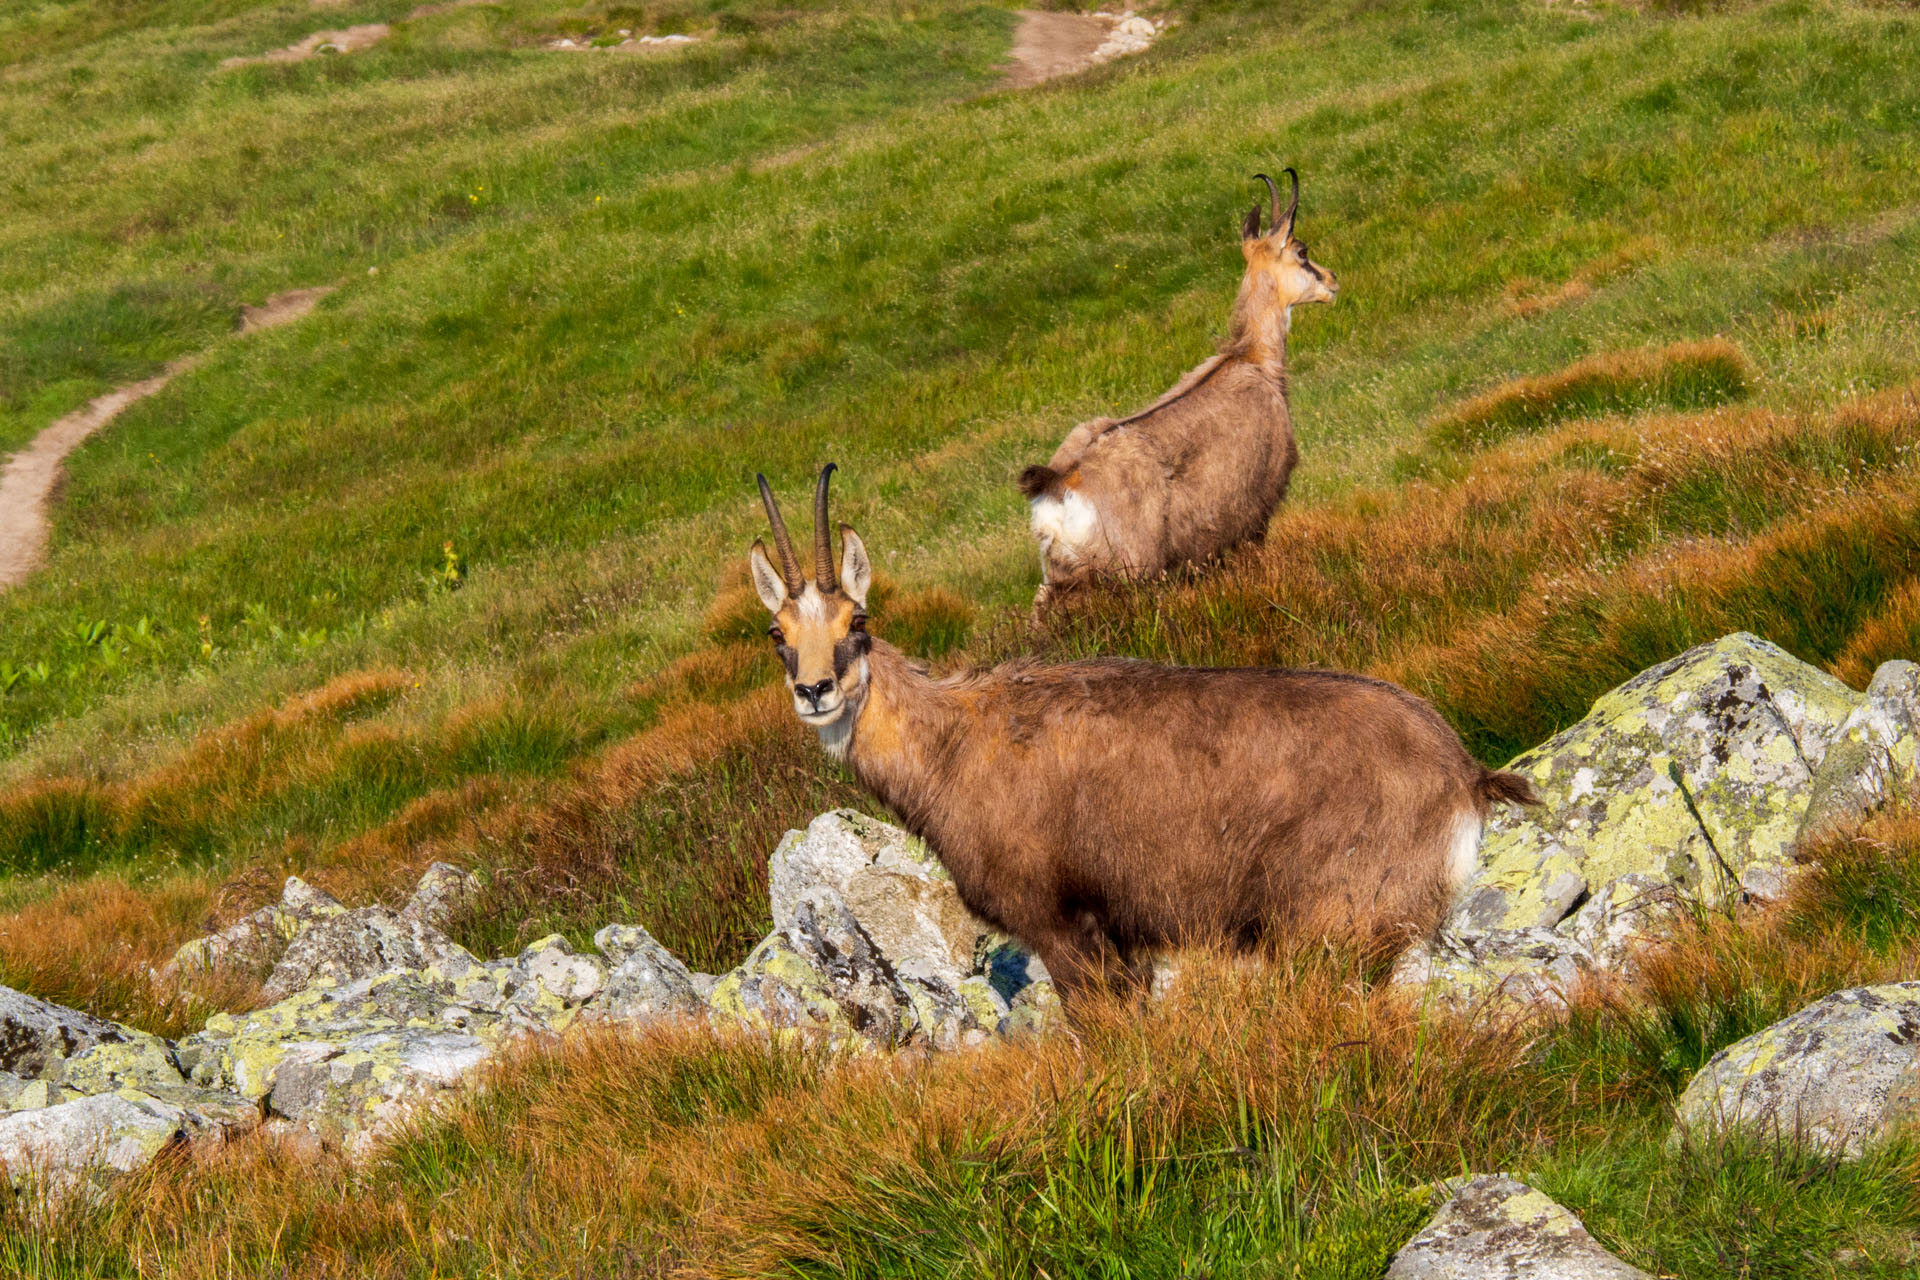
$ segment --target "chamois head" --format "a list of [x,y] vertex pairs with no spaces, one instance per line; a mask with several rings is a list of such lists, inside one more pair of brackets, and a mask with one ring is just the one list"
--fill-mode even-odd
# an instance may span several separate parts
[[802,573],[772,491],[764,475],[756,477],[781,563],[777,572],[762,541],[756,539],[749,553],[750,575],[759,598],[773,616],[768,632],[782,661],[796,711],[803,722],[823,730],[857,709],[865,696],[868,674],[866,657],[872,644],[866,632],[865,602],[871,581],[871,565],[860,538],[848,525],[840,525],[842,549],[836,578],[827,521],[829,479],[836,466],[830,463],[820,471],[816,492],[814,538],[814,580],[808,582]]
[[1292,182],[1291,202],[1282,216],[1276,183],[1264,173],[1255,175],[1269,190],[1270,226],[1265,236],[1261,232],[1261,208],[1256,200],[1243,223],[1242,249],[1248,265],[1247,279],[1242,288],[1242,298],[1257,293],[1272,305],[1285,308],[1307,303],[1332,302],[1339,288],[1335,276],[1310,259],[1306,245],[1294,236],[1300,191],[1297,172],[1290,167],[1283,171]]

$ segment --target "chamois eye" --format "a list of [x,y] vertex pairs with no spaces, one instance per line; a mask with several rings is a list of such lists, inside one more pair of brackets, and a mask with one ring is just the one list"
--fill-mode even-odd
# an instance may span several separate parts
[[785,640],[784,632],[777,625],[768,627],[768,635],[776,645],[785,645]]
[[1296,242],[1297,254],[1303,261],[1309,256],[1307,246],[1302,242]]
[[862,613],[856,613],[851,620],[850,627],[851,631],[865,633],[867,626],[867,616]]

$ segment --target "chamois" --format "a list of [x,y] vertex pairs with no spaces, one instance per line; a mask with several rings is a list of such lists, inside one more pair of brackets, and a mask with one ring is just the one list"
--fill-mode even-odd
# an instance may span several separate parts
[[1125,578],[1150,577],[1182,564],[1199,563],[1243,543],[1260,540],[1299,460],[1288,404],[1285,346],[1293,306],[1334,300],[1338,287],[1334,276],[1309,258],[1306,245],[1293,236],[1299,201],[1299,176],[1289,167],[1293,200],[1282,216],[1276,186],[1264,173],[1255,176],[1269,188],[1270,230],[1262,236],[1258,201],[1242,223],[1242,249],[1247,266],[1234,307],[1232,334],[1219,353],[1199,365],[1151,405],[1124,419],[1101,418],[1076,426],[1046,465],[1028,467],[1019,479],[1042,560],[1042,581],[1034,605],[1043,606],[1053,592],[1101,575]]
[[776,569],[760,539],[749,550],[749,569],[800,720],[817,730],[823,747],[933,848],[971,911],[1033,947],[1066,994],[1120,982],[1147,949],[1220,938],[1244,946],[1276,930],[1334,929],[1389,946],[1427,932],[1475,862],[1483,823],[1494,801],[1539,803],[1524,777],[1483,768],[1428,703],[1391,684],[1347,673],[1269,668],[1189,669],[1115,658],[1046,665],[1023,660],[941,679],[868,632],[865,608],[872,568],[860,537],[843,523],[837,572],[827,524],[830,463],[818,474],[812,582],[804,578],[767,479],[758,482],[781,565]]

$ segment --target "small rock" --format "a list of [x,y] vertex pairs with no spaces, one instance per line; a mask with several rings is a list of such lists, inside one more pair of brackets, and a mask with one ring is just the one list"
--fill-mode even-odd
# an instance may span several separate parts
[[1854,821],[1898,797],[1920,793],[1920,764],[1915,757],[1920,748],[1920,666],[1906,660],[1884,663],[1874,674],[1863,703],[1847,718],[1813,778],[1810,801],[1800,829],[1799,842],[1806,842]]
[[603,989],[589,1001],[593,1015],[604,1019],[633,1022],[701,1010],[705,1004],[692,975],[685,966],[643,928],[636,925],[608,925],[595,935],[595,945],[613,962]]
[[770,905],[776,930],[793,924],[803,903],[844,906],[889,961],[904,971],[956,983],[972,970],[977,943],[989,930],[962,905],[951,878],[923,842],[892,826],[844,808],[819,815],[803,832],[789,831],[768,861]]
[[606,981],[606,970],[600,961],[592,957],[577,955],[562,935],[554,934],[530,944],[515,963],[521,979],[509,1001],[531,1009],[550,1010],[555,1013],[583,1004],[601,991]]
[[161,970],[162,975],[223,970],[267,970],[277,962],[291,940],[314,923],[343,913],[347,909],[334,898],[297,877],[288,877],[278,903],[255,911],[226,929],[183,944]]
[[479,882],[468,871],[437,860],[426,869],[411,897],[400,913],[402,919],[419,923],[437,930],[448,929],[459,913],[471,905],[479,892]]
[[347,911],[306,927],[289,945],[262,990],[269,1000],[283,1000],[323,979],[343,983],[394,971],[434,967],[461,972],[480,966],[476,958],[432,926],[404,918],[385,907],[372,906]]
[[1447,1186],[1450,1197],[1427,1226],[1396,1254],[1387,1271],[1387,1280],[1556,1280],[1652,1280],[1649,1276],[1599,1247],[1575,1215],[1541,1193],[1503,1174],[1454,1181]]
[[1920,1114],[1920,981],[1838,991],[1716,1054],[1692,1080],[1678,1102],[1671,1142],[1708,1138],[1719,1133],[1739,1133],[1769,1144],[1783,1141],[1852,1159]]
[[1403,954],[1392,973],[1393,984],[1426,987],[1430,999],[1457,1012],[1497,1007],[1503,1014],[1530,1012],[1555,1013],[1565,1010],[1572,995],[1594,968],[1593,954],[1581,941],[1544,927],[1453,932],[1444,931],[1432,942],[1416,944]]
[[0,1070],[25,1078],[38,1078],[61,1066],[68,1059],[96,1045],[125,1045],[152,1036],[0,986]]

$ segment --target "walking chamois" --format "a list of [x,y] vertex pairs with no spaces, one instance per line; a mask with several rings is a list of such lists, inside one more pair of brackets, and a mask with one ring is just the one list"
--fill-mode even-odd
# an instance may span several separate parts
[[1270,228],[1262,235],[1257,201],[1243,222],[1242,247],[1247,266],[1234,307],[1232,334],[1219,353],[1198,366],[1152,405],[1124,419],[1096,419],[1075,427],[1045,466],[1028,467],[1018,482],[1030,505],[1031,526],[1040,546],[1043,579],[1034,603],[1042,607],[1053,592],[1098,577],[1145,578],[1262,538],[1299,458],[1288,403],[1284,350],[1293,306],[1334,300],[1338,286],[1334,276],[1314,262],[1294,234],[1299,198],[1298,175],[1288,167],[1293,199],[1282,216],[1276,184],[1264,174],[1255,176],[1269,188]]
[[934,849],[970,910],[1034,948],[1066,995],[1118,980],[1145,950],[1218,938],[1246,946],[1273,931],[1334,928],[1386,946],[1426,933],[1474,865],[1484,821],[1494,801],[1539,803],[1524,777],[1483,768],[1428,703],[1393,685],[1351,674],[1287,669],[1187,669],[1117,658],[1048,665],[1022,661],[939,679],[867,630],[870,560],[858,535],[843,523],[837,570],[828,530],[829,463],[816,488],[813,581],[805,580],[768,481],[758,479],[780,566],[757,539],[749,552],[749,568],[800,719],[817,730],[823,746]]

